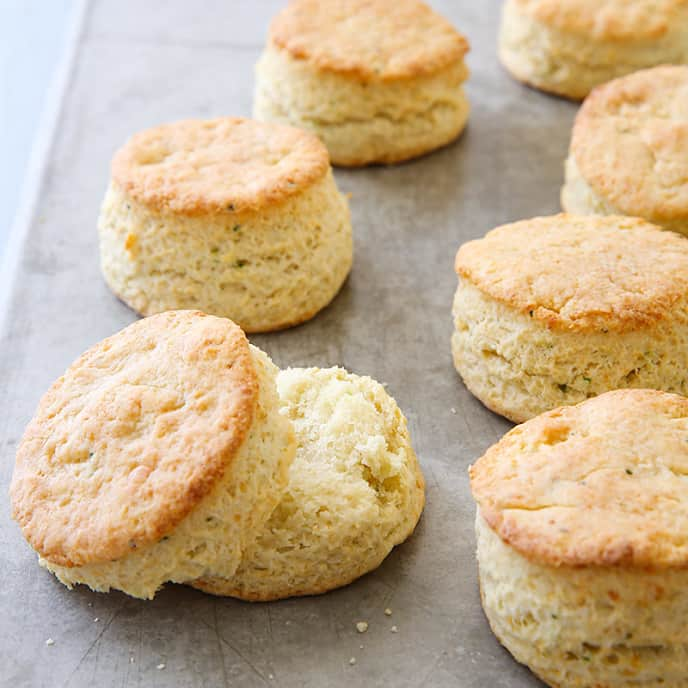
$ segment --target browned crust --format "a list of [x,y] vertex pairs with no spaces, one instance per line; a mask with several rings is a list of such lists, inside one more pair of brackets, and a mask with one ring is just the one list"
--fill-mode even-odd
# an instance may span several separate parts
[[227,214],[239,219],[242,213],[253,213],[263,208],[277,205],[308,188],[325,176],[329,169],[329,158],[327,150],[317,137],[307,132],[283,125],[262,123],[249,119],[228,117],[211,120],[187,120],[162,125],[137,133],[115,154],[112,164],[112,182],[125,194],[154,211],[189,216],[208,214]]
[[594,191],[620,212],[643,217],[662,224],[688,220],[688,106],[688,66],[658,66],[612,81],[595,88],[587,98],[576,117],[571,144],[571,151],[582,176]]
[[234,322],[193,311],[172,311],[141,320],[99,343],[83,354],[45,394],[18,447],[11,492],[13,514],[30,544],[47,560],[58,566],[75,566],[115,560],[170,533],[213,487],[243,443],[251,425],[258,392],[258,384],[246,337]]
[[688,568],[688,482],[688,398],[652,390],[617,390],[572,406],[555,409],[512,429],[469,469],[473,495],[486,522],[504,542],[535,563],[557,566],[617,566],[646,569]]
[[548,26],[555,28],[564,33],[575,33],[598,40],[625,42],[660,39],[679,24],[681,19],[680,15],[688,9],[688,0],[635,0],[631,3],[627,0],[509,0],[519,11]]
[[290,4],[274,18],[270,28],[269,41],[274,46],[289,53],[292,57],[306,61],[319,71],[339,73],[361,81],[394,81],[433,74],[462,59],[469,49],[468,41],[445,19],[419,0],[291,0]]
[[621,216],[578,216],[562,214],[556,216],[536,218],[498,227],[481,239],[463,243],[456,256],[455,268],[458,275],[492,298],[550,329],[581,332],[626,332],[650,326],[673,315],[685,305],[688,292],[688,242],[684,237],[668,232],[640,219]]

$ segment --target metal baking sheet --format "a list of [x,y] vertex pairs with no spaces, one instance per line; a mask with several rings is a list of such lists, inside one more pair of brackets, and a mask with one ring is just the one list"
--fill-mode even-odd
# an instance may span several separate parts
[[[96,594],[83,587],[69,591],[41,568],[10,518],[7,495],[16,444],[42,393],[80,352],[134,320],[136,316],[110,294],[99,276],[96,221],[113,151],[133,132],[167,120],[251,113],[253,70],[270,18],[282,4],[279,0],[91,0],[83,14],[52,140],[35,183],[38,190],[5,295],[7,304],[0,344],[0,535],[0,686],[144,686],[417,687],[522,687],[539,685],[527,670],[515,663],[491,635],[479,604],[474,553],[473,507],[466,467],[509,428],[509,424],[481,406],[463,387],[452,367],[450,349],[453,258],[459,243],[478,237],[500,223],[557,211],[562,172],[575,105],[540,94],[513,82],[499,66],[495,51],[499,0],[434,0],[433,4],[470,38],[470,127],[454,146],[401,166],[335,172],[341,190],[351,193],[356,260],[349,280],[333,304],[310,323],[282,333],[252,337],[280,366],[339,365],[385,382],[407,416],[427,480],[427,508],[414,538],[394,551],[380,569],[344,589],[323,596],[256,605],[212,597],[182,586],[169,585],[148,603],[118,593]],[[369,631],[359,635],[354,624],[364,619]]]

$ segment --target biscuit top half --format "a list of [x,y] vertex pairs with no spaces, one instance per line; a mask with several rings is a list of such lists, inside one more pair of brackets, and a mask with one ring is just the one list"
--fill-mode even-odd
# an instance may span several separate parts
[[211,120],[185,120],[152,128],[136,134],[115,154],[112,165],[112,182],[136,201],[155,211],[176,213],[191,216],[205,214],[237,214],[257,211],[269,206],[278,204],[323,178],[329,169],[329,157],[325,146],[312,134],[290,127],[240,118],[222,118]]
[[510,0],[521,12],[546,25],[566,33],[572,33],[601,40],[624,42],[658,39],[666,35],[669,31],[679,29],[688,22],[688,0]]
[[637,72],[599,87],[592,92],[580,109],[573,131],[571,152],[582,175],[595,192],[602,196],[615,208],[623,213],[645,217],[660,222],[685,219],[688,223],[688,66],[663,66]]
[[449,22],[420,0],[292,0],[284,10],[276,16],[270,27],[269,40],[271,45],[286,52],[293,58],[307,61],[319,71],[343,74],[365,81],[393,81],[433,74],[461,61],[468,50],[468,42]]
[[638,219],[619,216],[577,216],[563,214],[522,221],[494,229],[483,238],[465,243],[457,253],[455,267],[459,277],[471,283],[486,295],[553,330],[577,332],[626,332],[650,326],[667,318],[685,316],[688,300],[688,239]]
[[514,428],[470,468],[471,488],[483,517],[503,541],[534,562],[557,566],[618,566],[660,568],[688,567],[688,398],[651,390],[620,390],[607,393],[574,406],[555,409]]
[[192,311],[173,311],[143,319],[102,341],[83,354],[45,394],[18,447],[11,492],[13,514],[30,544],[47,560],[62,567],[112,561],[166,536],[203,498],[223,475],[251,427],[259,387],[247,340],[241,330],[231,321]]

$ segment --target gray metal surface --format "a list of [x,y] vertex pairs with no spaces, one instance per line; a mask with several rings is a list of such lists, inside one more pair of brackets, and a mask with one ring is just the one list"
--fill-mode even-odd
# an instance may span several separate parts
[[[495,59],[498,0],[437,0],[433,3],[471,39],[469,96],[474,106],[469,128],[457,144],[430,156],[402,166],[335,173],[341,188],[352,194],[356,255],[352,275],[333,305],[307,325],[281,333],[252,338],[280,365],[339,365],[385,382],[409,418],[413,439],[427,478],[427,508],[415,536],[390,556],[380,569],[347,588],[324,596],[257,605],[211,597],[182,586],[169,585],[151,602],[64,588],[42,569],[10,519],[7,495],[15,446],[43,391],[82,350],[136,318],[108,292],[99,275],[95,223],[113,151],[135,130],[180,117],[250,113],[253,69],[269,19],[282,3],[277,0],[136,1],[94,0],[85,18],[54,141],[40,183],[41,191],[19,259],[0,342],[0,547],[0,685],[5,686],[333,686],[468,686],[517,688],[538,683],[494,641],[479,606],[474,556],[473,511],[466,467],[510,426],[470,397],[453,370],[449,348],[454,253],[461,242],[478,237],[498,223],[556,211],[564,157],[575,106],[525,89],[508,78]],[[366,634],[355,632],[359,619],[370,623]]]

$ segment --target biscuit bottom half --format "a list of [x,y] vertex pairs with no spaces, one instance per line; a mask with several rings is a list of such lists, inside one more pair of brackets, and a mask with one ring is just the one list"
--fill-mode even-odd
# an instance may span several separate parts
[[651,571],[638,569],[591,567],[574,568],[539,564],[529,560],[507,544],[493,531],[478,512],[476,523],[479,575],[483,607],[493,632],[516,660],[526,665],[545,682],[558,688],[633,688],[644,687],[685,688],[688,684],[688,639],[685,632],[685,620],[688,613],[688,571],[675,569]]
[[504,6],[499,39],[499,55],[504,66],[520,81],[545,91],[577,100],[583,99],[595,86],[641,69],[662,64],[679,64],[688,62],[688,26],[678,25],[661,37],[626,41],[597,39],[589,34],[581,35],[548,26],[530,16],[519,8],[517,2],[509,1]]
[[257,528],[261,528],[280,499],[287,482],[288,470],[295,453],[294,435],[288,421],[281,416],[274,378],[278,369],[263,352],[251,346],[252,357],[259,384],[259,395],[249,435],[228,467],[224,475],[205,498],[169,534],[153,545],[139,549],[120,559],[71,567],[58,566],[40,558],[40,564],[55,574],[59,580],[70,588],[75,584],[85,584],[95,591],[106,592],[114,588],[138,598],[151,599],[162,585],[168,581],[181,583],[212,572],[222,571],[224,575],[231,576],[241,561],[241,553]]
[[317,71],[305,61],[296,59],[274,48],[268,48],[257,65],[257,81],[254,104],[254,116],[260,120],[290,124],[317,134],[327,147],[333,164],[343,166],[360,166],[377,163],[395,163],[419,156],[448,144],[459,136],[466,124],[470,109],[462,84],[468,73],[463,61],[429,76],[416,77],[398,82],[365,82],[339,74]]
[[[593,214],[600,215],[621,215],[625,214],[614,207],[591,187],[581,173],[573,155],[568,156],[565,167],[566,172],[565,183],[561,191],[561,204],[564,211],[572,214],[585,215]],[[644,218],[664,228],[683,234],[688,235],[688,218],[677,220],[659,220],[655,218]]]
[[406,420],[397,405],[380,384],[368,378],[350,374],[340,368],[284,369],[277,377],[285,415],[294,423],[298,447],[296,457],[290,469],[289,484],[282,500],[263,529],[246,551],[237,572],[231,579],[207,578],[192,584],[207,592],[255,601],[271,600],[293,596],[319,594],[348,583],[379,566],[395,545],[400,544],[413,532],[424,505],[424,481],[409,436]]
[[644,388],[686,394],[688,390],[688,315],[677,307],[675,317],[638,331],[615,333],[610,331],[582,332],[552,330],[528,314],[521,313],[486,295],[463,277],[459,282],[453,305],[455,330],[452,336],[452,349],[455,366],[469,390],[490,409],[518,423],[560,406],[575,404],[610,390],[624,388]]

